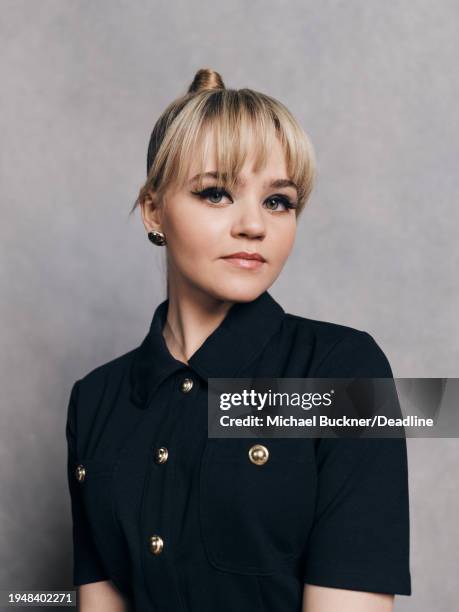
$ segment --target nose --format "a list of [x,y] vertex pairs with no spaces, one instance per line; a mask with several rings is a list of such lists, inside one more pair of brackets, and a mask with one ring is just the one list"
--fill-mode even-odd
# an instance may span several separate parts
[[234,236],[238,237],[242,236],[252,238],[263,238],[266,233],[266,225],[262,208],[258,200],[246,198],[244,201],[240,201],[238,206],[233,207],[236,213],[233,225],[232,232]]

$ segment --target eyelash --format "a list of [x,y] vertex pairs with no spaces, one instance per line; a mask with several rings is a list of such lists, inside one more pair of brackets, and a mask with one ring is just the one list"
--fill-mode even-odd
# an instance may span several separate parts
[[[211,195],[216,193],[228,196],[230,199],[230,196],[226,190],[216,186],[212,186],[204,189],[200,191],[192,191],[191,193],[196,196],[205,201]],[[273,195],[267,199],[272,199],[276,198],[282,201],[282,203],[287,209],[283,211],[271,210],[272,213],[281,212],[288,213],[289,209],[293,209],[297,208],[297,204],[291,201],[287,196],[283,195]],[[219,203],[209,203],[210,206],[217,207],[219,206]]]

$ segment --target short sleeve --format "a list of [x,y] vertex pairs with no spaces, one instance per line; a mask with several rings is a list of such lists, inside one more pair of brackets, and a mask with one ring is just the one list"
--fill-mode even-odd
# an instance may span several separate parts
[[96,548],[84,507],[81,495],[81,487],[75,476],[76,459],[77,455],[76,448],[76,426],[75,411],[77,403],[78,387],[79,381],[76,381],[72,388],[68,405],[66,428],[67,448],[67,474],[68,488],[70,493],[72,522],[73,556],[73,582],[75,586],[98,581],[109,579]]
[[[304,582],[324,586],[370,592],[411,595],[411,582],[409,562],[410,533],[407,448],[405,438],[345,438],[322,438],[316,440],[316,459],[318,486],[314,519],[307,546]],[[392,371],[386,356],[371,336],[365,332],[358,331],[337,344],[317,370],[316,377],[368,377],[383,378],[392,377]]]

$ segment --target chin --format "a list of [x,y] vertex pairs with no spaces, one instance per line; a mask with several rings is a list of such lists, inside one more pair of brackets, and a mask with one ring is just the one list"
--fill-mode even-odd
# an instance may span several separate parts
[[263,283],[254,279],[247,279],[243,281],[236,281],[234,278],[231,282],[225,283],[220,280],[217,285],[208,291],[215,297],[223,301],[236,302],[249,302],[254,300],[266,290],[270,288],[270,284]]

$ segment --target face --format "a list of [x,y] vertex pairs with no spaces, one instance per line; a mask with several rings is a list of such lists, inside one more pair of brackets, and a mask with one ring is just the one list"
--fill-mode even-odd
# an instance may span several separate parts
[[[281,271],[293,247],[296,231],[296,211],[288,205],[297,203],[297,192],[295,187],[289,184],[284,154],[280,142],[276,141],[275,146],[271,149],[266,166],[256,173],[252,171],[253,157],[247,158],[239,176],[237,188],[230,193],[226,188],[217,189],[215,177],[205,176],[201,193],[194,178],[198,171],[195,165],[191,165],[188,182],[183,189],[167,191],[161,202],[154,200],[141,206],[143,222],[148,233],[154,229],[162,231],[166,237],[168,276],[170,287],[203,292],[216,299],[230,302],[251,301],[271,286]],[[205,161],[204,173],[216,172],[214,158],[210,155]],[[263,261],[234,256],[229,257],[236,253],[258,254]]]

